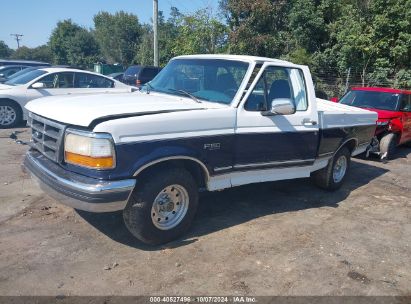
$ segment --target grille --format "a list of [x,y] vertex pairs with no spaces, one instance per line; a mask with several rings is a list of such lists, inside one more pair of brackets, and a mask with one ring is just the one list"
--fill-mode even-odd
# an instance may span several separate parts
[[28,124],[31,128],[32,137],[31,144],[32,147],[39,151],[48,158],[55,162],[61,162],[63,156],[62,155],[61,151],[63,136],[65,129],[65,125],[49,120],[29,112]]

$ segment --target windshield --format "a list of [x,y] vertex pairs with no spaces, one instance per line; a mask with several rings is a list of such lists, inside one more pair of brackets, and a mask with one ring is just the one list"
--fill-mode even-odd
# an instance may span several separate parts
[[226,104],[230,104],[237,92],[243,80],[248,68],[249,64],[245,62],[229,60],[211,59],[173,59],[149,84],[146,89],[174,95],[187,95],[189,93],[199,99],[214,102]]
[[348,105],[357,107],[375,109],[386,110],[390,110],[394,111],[398,109],[399,98],[400,94],[396,93],[392,93],[371,91],[366,91],[354,90],[349,92],[341,99],[340,103]]
[[22,85],[27,83],[46,73],[45,71],[39,70],[35,70],[28,72],[21,75],[17,77],[11,79],[6,82],[4,84],[16,86],[17,85]]
[[11,80],[10,79],[18,77],[33,70],[39,69],[35,67],[30,67],[32,68],[26,68],[9,76],[8,78],[7,76],[7,80]]

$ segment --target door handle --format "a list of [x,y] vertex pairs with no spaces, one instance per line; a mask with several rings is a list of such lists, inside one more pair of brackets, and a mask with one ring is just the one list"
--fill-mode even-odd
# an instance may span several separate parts
[[313,126],[317,125],[317,121],[309,119],[310,118],[306,118],[302,120],[302,124],[308,126],[308,125]]

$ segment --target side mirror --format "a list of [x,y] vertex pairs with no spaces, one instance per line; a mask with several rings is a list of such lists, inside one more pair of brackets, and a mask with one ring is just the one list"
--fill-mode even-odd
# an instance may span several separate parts
[[36,82],[38,83],[34,83],[31,87],[34,89],[40,89],[45,88],[45,84],[41,82]]
[[338,103],[339,99],[337,97],[333,97],[329,100],[336,103]]
[[273,99],[271,105],[271,109],[268,111],[263,112],[262,115],[266,116],[279,115],[290,115],[295,113],[296,111],[294,104],[291,99],[285,98],[276,98],[278,99]]

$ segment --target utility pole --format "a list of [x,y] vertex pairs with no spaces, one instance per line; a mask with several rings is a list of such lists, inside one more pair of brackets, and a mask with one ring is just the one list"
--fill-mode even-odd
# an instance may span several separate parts
[[20,48],[20,43],[21,37],[25,36],[21,34],[10,34],[10,35],[15,37],[17,44],[17,48]]
[[158,67],[159,65],[159,60],[158,41],[158,0],[153,0],[153,21],[154,41],[154,66]]

